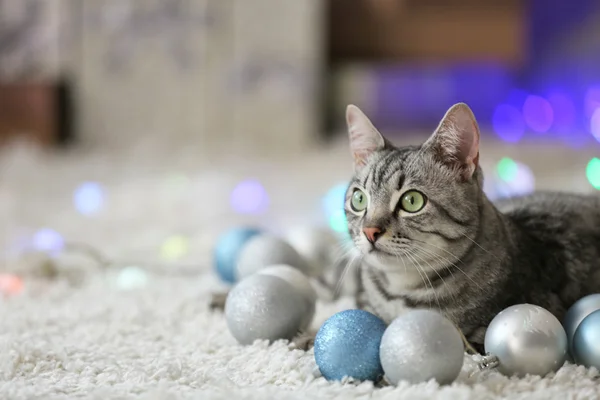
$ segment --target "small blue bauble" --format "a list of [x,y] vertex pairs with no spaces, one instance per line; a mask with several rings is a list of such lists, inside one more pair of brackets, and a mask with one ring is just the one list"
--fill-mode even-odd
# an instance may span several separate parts
[[316,335],[314,345],[314,353],[316,362],[323,376],[328,380],[340,380],[346,376],[361,381],[367,380],[378,381],[383,375],[383,370],[380,362],[379,351],[380,343],[386,327],[385,321],[366,311],[353,309],[336,313],[323,324]]
[[587,367],[594,367],[600,370],[600,310],[597,310],[585,317],[578,327],[573,337],[573,356],[578,364],[581,364]]
[[564,317],[563,324],[565,330],[568,338],[569,351],[572,357],[573,355],[573,337],[580,323],[589,315],[593,312],[600,309],[600,294],[591,294],[580,299],[571,306]]
[[261,233],[260,230],[252,228],[234,228],[221,235],[214,249],[214,260],[216,271],[220,278],[224,281],[230,283],[235,283],[237,279],[236,274],[236,265],[239,254],[241,250],[249,239]]

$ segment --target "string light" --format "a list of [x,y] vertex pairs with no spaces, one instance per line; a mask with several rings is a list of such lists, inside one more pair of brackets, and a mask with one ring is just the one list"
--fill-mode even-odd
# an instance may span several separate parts
[[73,200],[77,211],[85,215],[91,215],[97,212],[101,209],[104,199],[104,192],[102,188],[98,183],[92,182],[87,182],[82,184],[75,190]]
[[517,177],[518,171],[518,167],[517,163],[513,160],[507,157],[500,159],[497,165],[497,172],[499,177],[503,180],[509,182],[513,180]]
[[44,228],[37,231],[34,235],[32,239],[32,244],[35,250],[49,253],[53,255],[63,250],[64,246],[64,240],[61,235],[57,232],[48,228]]
[[507,104],[500,104],[495,110],[492,118],[492,122],[495,133],[503,140],[507,142],[514,143],[518,142],[523,136],[525,129],[525,124],[521,112],[514,106]]
[[590,120],[590,130],[595,139],[600,142],[600,107],[594,111]]
[[600,190],[600,158],[593,157],[588,163],[586,169],[586,174],[587,178],[590,183],[595,189]]
[[130,266],[122,269],[117,278],[117,287],[122,290],[132,290],[141,288],[145,286],[148,282],[148,277],[146,272],[142,269],[138,267]]
[[230,200],[231,207],[238,213],[243,214],[256,214],[265,212],[267,210],[269,203],[268,195],[266,191],[259,181],[251,179],[240,182],[231,193]]
[[14,295],[18,294],[22,291],[23,287],[23,282],[21,278],[15,275],[9,274],[0,274],[0,291],[6,295]]
[[547,132],[552,126],[554,118],[554,112],[550,103],[550,102],[542,97],[534,95],[530,95],[526,99],[523,105],[523,118],[528,127],[535,132],[542,133]]
[[189,241],[187,237],[179,235],[177,235],[169,238],[164,242],[161,248],[161,257],[168,261],[176,261],[183,257],[188,253],[189,249]]

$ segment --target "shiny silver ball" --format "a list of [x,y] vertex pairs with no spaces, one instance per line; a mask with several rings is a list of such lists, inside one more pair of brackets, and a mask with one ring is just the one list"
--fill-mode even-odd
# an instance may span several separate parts
[[305,305],[304,317],[300,329],[303,330],[307,329],[310,325],[314,317],[317,295],[308,278],[301,272],[297,269],[283,264],[274,266],[267,267],[257,272],[257,274],[267,275],[277,277],[285,281],[293,287],[303,298]]
[[231,333],[240,344],[250,344],[259,339],[273,341],[280,339],[291,339],[299,332],[305,320],[306,310],[306,301],[301,294],[288,283],[279,277],[262,274],[255,274],[245,279],[234,286],[227,296],[225,307],[225,314],[228,327]]
[[386,329],[380,344],[380,359],[387,380],[394,385],[403,380],[412,383],[424,382],[434,378],[439,384],[448,384],[454,381],[460,373],[463,364],[464,354],[464,345],[460,334],[453,323],[437,312],[430,310],[416,310],[403,315],[394,320]]
[[335,233],[329,229],[301,226],[303,227],[297,227],[287,232],[285,238],[291,246],[295,248],[302,257],[306,260],[310,267],[309,276],[321,276],[327,268],[331,267],[335,260],[335,254],[339,247],[339,240]]
[[557,371],[565,362],[567,354],[567,336],[561,324],[553,314],[541,307],[529,304],[520,304],[509,307],[498,314],[491,322],[487,329],[484,344],[486,352],[496,356],[499,362],[498,370],[508,376],[514,375],[522,377],[528,374],[543,376],[551,372]]
[[299,253],[287,242],[275,236],[267,234],[261,234],[253,237],[246,242],[238,257],[236,270],[238,280],[241,280],[268,266],[283,264],[289,265],[300,270],[303,274],[308,275],[309,269],[309,265]]
[[600,370],[600,310],[596,310],[584,318],[579,325],[573,337],[573,356],[578,364],[581,364],[587,367],[594,367]]
[[600,309],[600,294],[592,294],[582,298],[576,302],[570,307],[565,316],[563,321],[563,325],[567,335],[569,347],[569,351],[573,356],[573,337],[580,323],[589,315],[593,312]]

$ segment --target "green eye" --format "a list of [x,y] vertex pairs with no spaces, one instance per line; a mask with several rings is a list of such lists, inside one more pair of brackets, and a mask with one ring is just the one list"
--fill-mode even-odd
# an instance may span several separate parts
[[355,189],[352,195],[350,204],[352,209],[356,212],[360,212],[366,209],[368,204],[367,197],[365,193],[359,189]]
[[417,191],[409,191],[402,195],[401,202],[401,208],[406,211],[410,213],[415,213],[421,210],[425,206],[426,200],[424,195]]

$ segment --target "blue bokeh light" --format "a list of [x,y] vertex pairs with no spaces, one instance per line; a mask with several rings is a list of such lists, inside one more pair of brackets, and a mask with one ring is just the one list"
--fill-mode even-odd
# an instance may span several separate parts
[[526,99],[523,105],[523,118],[528,127],[533,131],[539,133],[546,133],[551,127],[554,120],[554,111],[549,101],[540,96],[530,95]]
[[585,115],[590,119],[594,113],[596,109],[600,108],[600,85],[595,85],[588,88],[585,94],[584,103],[584,107]]
[[230,205],[237,213],[244,214],[257,214],[265,212],[268,208],[269,204],[269,198],[265,189],[259,181],[254,179],[250,179],[241,182],[235,187],[230,196]]
[[561,132],[572,132],[573,129],[576,122],[576,117],[577,113],[575,104],[571,97],[566,94],[558,92],[554,92],[546,96],[552,108],[554,115],[554,119],[553,130]]
[[332,216],[337,214],[340,210],[344,211],[345,198],[348,187],[348,183],[339,183],[330,189],[326,194],[323,199],[323,206],[325,214],[327,218],[331,218]]
[[590,129],[592,134],[597,141],[600,142],[600,107],[595,110],[595,111],[592,115],[591,119],[590,120]]
[[494,130],[499,137],[506,142],[515,143],[521,139],[525,131],[525,126],[522,114],[517,107],[507,104],[500,104],[495,110],[492,118],[492,122]]
[[57,232],[51,229],[47,228],[42,228],[35,233],[32,239],[32,244],[35,250],[55,254],[61,251],[64,247],[64,240],[61,235]]
[[90,215],[99,211],[102,207],[104,200],[104,191],[99,183],[92,182],[87,182],[80,185],[75,191],[73,201],[78,212],[85,215]]

